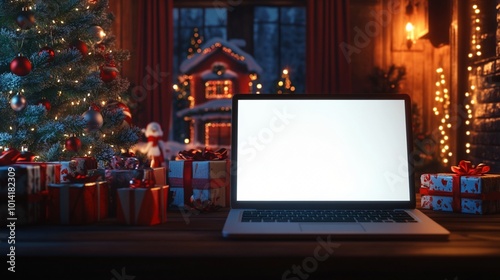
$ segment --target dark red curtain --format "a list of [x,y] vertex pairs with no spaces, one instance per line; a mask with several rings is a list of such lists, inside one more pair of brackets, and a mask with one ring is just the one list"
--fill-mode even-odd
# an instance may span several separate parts
[[313,93],[329,94],[340,93],[351,93],[350,65],[341,48],[342,43],[349,44],[348,20],[349,8],[349,0],[315,0],[311,1],[307,1],[307,66],[306,93]]
[[136,118],[138,127],[144,127],[150,122],[154,121],[160,123],[164,132],[164,139],[168,139],[168,133],[171,119],[172,89],[173,41],[173,0],[150,0],[146,1],[138,1],[137,51],[136,55],[137,59],[137,74],[132,92],[133,96],[137,100],[139,109]]

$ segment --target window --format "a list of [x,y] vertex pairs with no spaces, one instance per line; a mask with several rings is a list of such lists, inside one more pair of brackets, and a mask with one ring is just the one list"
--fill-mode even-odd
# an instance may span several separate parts
[[305,7],[255,7],[254,20],[254,57],[260,64],[264,72],[260,80],[263,86],[262,92],[272,93],[276,92],[277,84],[283,70],[287,69],[290,74],[291,81],[295,86],[297,94],[305,92],[305,68],[306,30],[305,24],[306,14]]
[[205,94],[207,99],[232,98],[232,81],[230,80],[215,80],[213,81],[207,81],[205,84]]
[[205,146],[230,146],[231,125],[230,123],[205,123]]
[[[191,5],[189,1],[177,1],[174,10],[174,71],[173,80],[176,84],[179,73],[179,66],[187,57],[191,39],[194,29],[197,28],[204,42],[215,37],[219,37],[226,40],[242,38],[228,38],[228,30],[229,26],[233,29],[242,26],[253,26],[252,34],[238,34],[247,40],[252,40],[253,49],[249,50],[244,48],[247,52],[251,54],[263,69],[263,73],[257,82],[262,84],[262,93],[275,93],[277,89],[277,83],[281,76],[283,69],[288,69],[290,78],[298,93],[303,93],[305,89],[305,68],[306,30],[306,14],[305,1],[290,1],[298,4],[294,6],[259,6],[231,7],[227,9],[219,7],[202,7],[202,2],[198,1]],[[248,23],[248,17],[242,16],[231,17],[227,14],[238,8],[253,16]],[[271,5],[273,1],[267,1],[265,3]]]
[[188,57],[188,50],[191,45],[191,37],[193,36],[195,27],[199,30],[203,42],[210,38],[219,37],[227,40],[227,12],[225,9],[217,8],[174,8],[174,71],[174,83],[178,83],[177,78],[179,74],[179,66]]

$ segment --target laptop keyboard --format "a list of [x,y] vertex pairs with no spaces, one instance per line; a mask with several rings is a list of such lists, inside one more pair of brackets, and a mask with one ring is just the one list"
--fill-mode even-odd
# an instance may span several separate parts
[[242,216],[241,221],[244,222],[325,222],[360,222],[391,223],[412,223],[417,221],[404,210],[244,210]]

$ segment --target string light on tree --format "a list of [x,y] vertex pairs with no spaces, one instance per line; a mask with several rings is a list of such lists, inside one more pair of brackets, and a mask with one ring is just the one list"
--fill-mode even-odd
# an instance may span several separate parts
[[199,34],[199,32],[198,28],[194,28],[192,38],[191,36],[190,42],[190,46],[188,49],[188,53],[187,57],[189,58],[193,56],[193,55],[197,53],[201,53],[201,49],[200,47],[203,41],[203,37]]

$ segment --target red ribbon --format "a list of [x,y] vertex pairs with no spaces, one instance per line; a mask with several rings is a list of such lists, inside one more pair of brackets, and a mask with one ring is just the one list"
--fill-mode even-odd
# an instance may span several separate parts
[[66,179],[70,181],[72,183],[86,183],[93,182],[97,181],[100,176],[101,175],[97,175],[89,176],[76,173],[75,175],[69,174],[66,175]]
[[451,166],[451,170],[458,175],[477,175],[479,176],[489,172],[490,168],[489,166],[482,163],[481,163],[476,166],[472,165],[471,161],[461,160],[458,166]]
[[[458,166],[451,166],[451,170],[455,173],[452,177],[452,208],[454,212],[461,212],[462,208],[461,206],[462,198],[472,198],[483,199],[483,201],[486,196],[489,199],[495,199],[499,195],[496,193],[490,194],[487,196],[479,194],[470,194],[461,192],[461,176],[467,175],[470,176],[480,176],[489,171],[490,167],[482,163],[475,166],[469,161],[461,160]],[[433,195],[450,196],[450,192],[437,191],[429,190],[426,188],[421,188],[419,193],[426,195]]]

